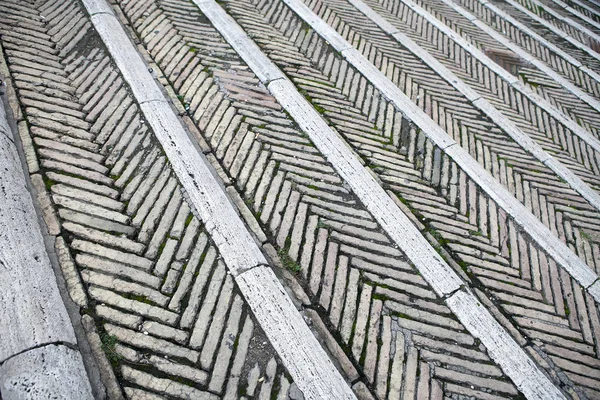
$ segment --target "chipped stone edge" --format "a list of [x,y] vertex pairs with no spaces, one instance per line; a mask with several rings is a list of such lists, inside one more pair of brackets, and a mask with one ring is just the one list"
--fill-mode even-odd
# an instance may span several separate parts
[[596,281],[588,290],[589,294],[594,298],[596,302],[600,303],[600,281]]
[[[473,308],[473,304],[479,304],[475,296],[463,288],[461,280],[423,237],[406,216],[392,201],[383,189],[347,148],[342,141],[286,77],[267,83],[267,87],[284,108],[307,134],[367,208],[409,258],[438,294],[443,297],[460,319],[465,321],[466,328],[491,350],[490,354],[523,393],[533,400],[565,399],[564,395],[537,366],[525,352],[484,307]],[[240,41],[239,26],[214,0],[192,0],[226,40],[230,41],[230,32],[236,32],[234,39]],[[253,46],[242,46],[238,54],[244,59],[264,58],[252,65],[267,65],[271,69],[278,67],[263,53],[253,53]],[[282,0],[295,11],[300,8],[299,15],[309,23],[318,19],[301,1]],[[317,26],[328,31],[326,36],[341,42],[340,37],[336,39],[334,32],[329,26],[318,23]],[[246,43],[252,43],[247,34],[244,39]]]
[[[267,265],[266,259],[238,214],[223,188],[212,173],[204,156],[196,147],[168,102],[106,0],[83,0],[93,24],[139,104],[143,114],[160,142],[190,200],[191,205],[205,224],[250,308],[297,385],[307,399],[356,399],[355,395],[318,342],[271,269]],[[266,73],[261,78],[268,79],[275,77]]]

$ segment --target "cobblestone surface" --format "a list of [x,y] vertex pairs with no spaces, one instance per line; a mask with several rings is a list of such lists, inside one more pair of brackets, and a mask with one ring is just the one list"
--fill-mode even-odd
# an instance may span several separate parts
[[[0,3],[0,42],[17,96],[13,98],[24,154],[50,234],[57,236],[56,250],[71,297],[85,315],[84,323],[97,332],[101,357],[115,379],[105,383],[116,399],[295,398],[303,397],[253,316],[203,224],[195,215],[167,158],[78,0],[4,1]],[[196,5],[188,0],[115,0],[110,4],[224,185],[226,190],[314,332],[360,399],[492,399],[524,397],[516,385],[417,270],[416,262],[405,255],[323,154]],[[509,135],[494,120],[423,59],[423,53],[431,55],[597,194],[600,189],[600,6],[587,0],[494,0],[365,0],[361,1],[421,48],[421,54],[411,51],[356,7],[356,0],[303,0],[304,4],[382,72],[475,160],[476,167],[488,172],[595,272],[600,272],[600,210]],[[226,0],[219,3],[323,117],[477,298],[566,398],[600,399],[600,316],[596,300],[527,231],[446,150],[435,145],[431,139],[305,21],[283,0]]]

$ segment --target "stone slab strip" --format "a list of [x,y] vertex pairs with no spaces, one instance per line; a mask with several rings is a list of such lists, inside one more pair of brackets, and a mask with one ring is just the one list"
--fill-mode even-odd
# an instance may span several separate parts
[[[3,102],[0,97],[0,298],[0,398],[5,400],[46,397],[72,399],[93,399],[92,392],[81,354],[78,350],[74,330],[61,297],[54,272],[45,245],[38,219],[11,128],[8,123]],[[38,393],[39,397],[31,396]]]
[[[481,51],[455,32],[449,27],[414,2],[408,0],[403,2],[413,11],[425,19],[488,68],[531,101],[547,112],[597,151],[600,151],[600,142],[597,138],[559,110],[548,101],[525,85],[517,78],[502,68]],[[542,62],[491,28],[467,11],[450,0],[440,0],[476,25],[488,35],[553,79],[564,88],[596,110],[600,112],[600,101],[594,97],[586,93]]]
[[[529,399],[565,399],[563,395],[541,371],[525,352],[478,301],[472,293],[464,288],[462,281],[426,240],[354,155],[340,136],[330,128],[320,115],[286,77],[271,81],[263,80],[269,90],[333,166],[361,201],[411,261],[436,292],[445,299],[446,303],[465,325],[470,332],[480,339],[493,359]],[[263,53],[254,53],[251,39],[246,35],[244,44],[239,42],[244,30],[213,0],[192,0],[227,41],[237,40],[239,54],[259,76],[266,76],[258,70],[262,64],[272,75],[279,68]],[[309,21],[324,30],[330,29],[328,25],[319,21],[317,15],[303,14]],[[326,39],[345,47],[350,48],[341,38],[331,35]],[[448,136],[440,134],[440,140]]]
[[[307,399],[355,399],[353,392],[333,364],[312,333],[280,283],[271,268],[265,267],[268,263],[226,194],[225,190],[216,179],[201,151],[197,149],[128,36],[106,0],[83,0],[84,4],[96,29],[139,103],[144,116],[160,142],[192,205],[214,240],[225,262],[258,321],[295,382]],[[267,70],[262,79],[271,78]]]
[[[398,29],[394,28],[392,24],[361,0],[347,0],[375,23],[386,33],[391,36],[437,73],[445,80],[464,95],[469,101],[522,147],[547,166],[579,193],[594,207],[600,211],[600,194],[591,188],[581,179],[559,161],[554,158],[524,132],[511,120],[451,71],[433,56]],[[600,141],[593,138],[596,150],[600,152]]]
[[[344,41],[340,48],[336,48],[349,63],[355,68],[367,79],[410,120],[414,123],[443,151],[491,197],[537,244],[541,248],[561,266],[586,289],[590,288],[598,279],[598,275],[588,266],[568,247],[561,241],[487,171],[461,147],[438,125],[415,104],[389,79],[376,67],[357,50]],[[317,16],[305,5],[299,0],[282,0],[325,39],[331,43],[341,43],[342,38],[333,28],[311,23]],[[600,299],[595,291],[590,291],[596,301],[600,303]]]

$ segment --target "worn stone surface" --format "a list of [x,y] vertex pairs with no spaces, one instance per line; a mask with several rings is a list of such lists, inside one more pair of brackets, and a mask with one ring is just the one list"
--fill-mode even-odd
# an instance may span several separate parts
[[56,280],[45,246],[31,196],[28,190],[23,171],[4,112],[4,107],[0,105],[0,169],[0,227],[0,266],[0,320],[6,321],[0,325],[0,362],[29,349],[50,343],[63,342],[76,345],[73,329],[58,291]]
[[63,345],[55,345],[51,344],[27,351],[11,358],[0,366],[0,392],[5,400],[29,400],[46,398],[61,399],[93,399],[88,379],[83,366],[83,361],[79,352]]

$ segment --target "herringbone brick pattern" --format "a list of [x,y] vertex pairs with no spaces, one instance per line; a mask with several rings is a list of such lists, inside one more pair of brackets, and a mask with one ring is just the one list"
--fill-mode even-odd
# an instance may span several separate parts
[[[582,335],[579,318],[564,309],[566,300],[580,312],[585,325],[596,312],[595,304],[580,291],[581,300],[576,304],[572,292],[581,290],[523,235],[489,199],[448,159],[377,95],[367,82],[336,57],[314,33],[305,27],[280,2],[227,2],[227,9],[257,41],[270,58],[280,65],[306,95],[377,172],[388,188],[394,192],[434,244],[452,256],[458,270],[475,278],[497,298],[503,298],[506,304],[502,309],[515,317],[506,325],[522,327],[524,335],[536,337],[541,343],[552,342],[559,352],[562,333],[547,334],[547,327],[561,318],[567,330]],[[348,254],[351,235],[337,233],[333,224],[305,216],[301,201],[291,203],[283,178],[277,180],[277,173],[267,168],[262,173],[266,161],[253,169],[261,172],[261,181],[270,186],[257,197],[252,187],[237,186],[272,235],[278,238],[278,248],[287,249],[289,256],[300,263],[306,287],[328,314],[329,320],[367,376],[375,378],[379,374],[375,361],[370,361],[352,336],[352,322],[343,323],[341,308],[334,303],[335,291],[345,287],[348,294],[368,301],[384,282],[371,281],[374,274],[367,275],[369,292],[353,290],[352,285],[361,282],[361,276],[344,273],[344,279],[339,278],[340,267],[346,272],[358,255]],[[124,11],[154,58],[167,57],[167,35],[161,48],[157,36],[143,34],[160,19],[166,23],[152,5],[170,16],[173,25],[181,37],[180,45],[174,44],[170,54],[183,54],[182,48],[186,42],[199,54],[206,54],[211,62],[217,49],[224,54],[223,41],[208,32],[209,27],[200,16],[194,25],[190,16],[198,13],[194,6],[177,1],[123,5]],[[289,240],[264,214],[263,205],[271,207],[268,192],[275,199],[285,198],[280,208],[293,225]],[[179,93],[202,129],[199,113],[188,90]],[[167,72],[168,63],[161,66],[174,88],[193,86]],[[531,317],[541,306],[548,315],[541,325]],[[227,110],[223,99],[218,97],[213,108]],[[354,322],[365,329],[371,326],[368,318]],[[350,312],[363,315],[360,301]],[[514,145],[510,151],[503,150],[503,155],[514,154],[519,150]],[[303,225],[310,234],[302,237],[298,231]],[[525,297],[516,308],[513,304],[515,297]],[[375,392],[385,398],[385,390],[378,389],[375,381]],[[537,262],[532,266],[521,261],[531,258]],[[406,314],[407,308],[396,309],[396,315]],[[361,233],[365,239],[376,240],[376,236]],[[174,27],[161,28],[159,32],[173,32]],[[589,206],[583,205],[589,215],[596,214]],[[234,61],[222,54],[228,67]],[[480,140],[480,146],[488,146],[491,140]],[[148,17],[135,13],[135,8],[144,12]],[[229,143],[221,140],[216,149]],[[514,177],[513,173],[508,173],[505,182]],[[231,172],[231,167],[224,163],[224,169]],[[528,158],[522,166],[534,162]],[[591,333],[588,344],[595,342]],[[381,270],[386,280],[391,277]],[[216,43],[206,41],[213,36]],[[397,320],[406,323],[409,317]],[[256,139],[262,140],[263,132]],[[330,195],[329,204],[335,199]],[[256,200],[266,198],[265,203]]]
[[586,17],[589,25],[585,25],[597,33],[599,32],[597,25],[591,24],[590,25],[589,21],[596,23],[600,22],[600,7],[592,2],[575,0],[569,4],[573,9],[582,14]]
[[[475,342],[436,297],[398,250],[393,247],[369,214],[364,211],[308,139],[302,136],[252,74],[243,73],[243,65],[194,6],[182,1],[141,1],[122,4],[122,9],[151,55],[157,62],[211,146],[224,169],[230,174],[237,188],[289,265],[298,266],[303,284],[315,305],[324,313],[348,355],[360,368],[375,395],[382,398],[418,392],[436,398],[444,394],[475,394],[490,390],[500,396],[515,396],[514,388],[503,380],[501,370],[485,361],[486,356],[478,351]],[[187,61],[183,56],[191,48],[199,60]],[[456,341],[448,355],[440,354],[449,341]],[[270,106],[267,114],[257,113],[257,104]],[[442,313],[443,317],[437,322],[430,321],[432,313]],[[183,69],[178,73],[168,66],[179,62]],[[433,371],[433,363],[443,359],[444,365]],[[485,364],[482,375],[474,369],[479,363]],[[198,78],[198,72],[207,68],[208,77]],[[352,381],[359,376],[351,370],[347,372]],[[464,383],[470,379],[478,382],[472,388]],[[158,33],[150,28],[162,24]],[[181,38],[171,43],[170,36]],[[464,350],[467,358],[457,356]],[[238,123],[237,116],[247,117]],[[245,173],[240,164],[252,172]]]
[[[33,181],[42,182],[50,200],[47,217],[58,238],[57,251],[73,299],[95,322],[125,399],[188,399],[221,398],[298,399],[302,396],[261,329],[184,191],[128,88],[78,0],[7,0],[0,2],[0,39],[24,115],[20,131]],[[113,0],[113,8],[221,180],[251,231],[287,280],[292,275],[292,289],[307,319],[360,399],[486,399],[521,398],[516,387],[434,291],[318,149],[192,1],[185,0]],[[405,214],[531,358],[569,398],[600,399],[600,314],[595,300],[562,268],[458,165],[281,0],[227,0],[220,3],[351,148]],[[600,272],[600,213],[548,167],[528,153],[447,82],[345,0],[303,0],[307,5],[367,58],[596,272]],[[542,108],[514,89],[400,0],[368,0],[364,1],[451,70],[596,191],[600,189],[600,154]],[[580,126],[600,138],[600,115],[594,108],[515,55],[440,0],[420,0],[415,3],[457,32]],[[459,3],[591,95],[600,97],[600,87],[593,77],[474,0]],[[503,3],[502,8],[586,65],[598,71],[597,60],[532,21],[521,12]],[[585,0],[572,0],[569,5],[599,23],[600,7]],[[535,13],[584,43],[583,35],[537,9]]]
[[77,2],[51,0],[31,2],[3,2],[0,7],[3,20],[0,35],[27,120],[44,181],[56,209],[61,232],[57,248],[64,270],[77,269],[84,288],[77,300],[83,311],[94,316],[108,356],[121,382],[125,396],[131,399],[170,398],[237,398],[242,395],[254,398],[287,398],[291,381],[235,286],[201,221],[193,215],[168,161],[144,121],[137,106]]
[[[381,105],[376,92],[344,62],[336,59],[310,29],[298,29],[301,24],[278,2],[262,2],[256,5],[237,1],[227,3],[231,13],[257,41],[272,59],[276,61],[343,135],[374,169],[385,184],[415,216],[424,233],[434,244],[447,250],[456,267],[482,284],[521,331],[523,336],[533,338],[548,351],[578,384],[588,381],[594,375],[580,376],[581,370],[570,363],[560,349],[586,353],[585,347],[574,346],[566,340],[565,331],[559,333],[549,327],[562,319],[562,327],[581,336],[584,329],[590,334],[588,344],[594,343],[598,331],[591,326],[597,316],[596,305],[531,242],[484,193],[441,152],[385,105]],[[534,189],[527,195],[518,197],[539,200],[531,205],[538,217],[544,220],[541,210],[552,212],[539,189]],[[522,191],[523,182],[508,183],[516,174],[505,173],[501,181]],[[341,21],[329,12],[330,24],[343,28]],[[485,147],[494,142],[487,137],[472,147]],[[504,156],[514,155],[518,151],[514,148],[510,151],[496,151]],[[593,345],[587,354],[594,359],[596,354]],[[594,393],[595,384],[591,383],[585,390]],[[532,161],[518,162],[525,169]],[[589,262],[598,258],[590,252]]]
[[[565,41],[576,48],[580,49],[588,60],[590,66],[594,66],[594,61],[597,63],[600,59],[600,55],[594,50],[596,37],[594,33],[587,31],[587,28],[571,18],[567,15],[561,15],[556,12],[553,6],[531,0],[518,2],[509,0],[506,3],[500,2],[499,5],[504,9],[510,10],[510,14],[524,22],[536,22],[536,30],[541,34],[545,34],[552,33],[553,35],[548,37],[560,46],[566,49],[570,47],[562,43]],[[562,37],[563,41],[556,39]]]
[[548,22],[553,26],[561,30],[584,45],[589,46],[592,50],[596,45],[596,39],[584,31],[588,30],[597,35],[598,29],[596,25],[576,15],[566,12],[558,18],[563,8],[560,5],[552,1],[539,2],[530,0],[520,0],[516,3],[522,6],[530,12]]
[[[555,203],[560,211],[560,203],[564,204],[564,195],[568,195],[570,208],[578,208],[585,213],[587,222],[597,213],[583,200],[576,203],[572,202],[578,197],[566,187],[559,199],[554,200],[550,191],[560,187],[560,183],[553,173],[535,161],[515,144],[508,141],[504,135],[488,121],[483,121],[479,115],[464,102],[454,103],[442,97],[445,92],[457,96],[451,89],[442,90],[443,83],[434,79],[424,66],[415,62],[408,68],[403,69],[390,67],[388,70],[396,71],[396,79],[424,110],[477,159],[487,169],[503,183],[542,220],[561,236],[570,236],[567,231],[573,232],[572,226],[565,229],[560,227],[562,218],[552,214],[552,205],[540,206],[530,202],[529,196],[524,195],[523,190],[538,189],[549,203]],[[397,122],[388,116],[395,114],[373,88],[342,61],[338,61],[343,67],[327,69],[326,61],[332,58],[326,50],[320,53],[307,55],[320,62],[319,76],[315,71],[313,76],[328,79],[327,85],[336,86],[348,100],[347,107],[354,106],[367,118],[368,129],[365,133],[375,134],[379,130],[384,137],[391,137],[393,132],[397,133],[396,143],[398,143],[402,126],[402,120]],[[295,75],[298,86],[327,111],[327,103],[320,102],[317,90],[311,88],[319,86],[308,81],[302,76],[306,70],[293,70],[289,67],[290,75]],[[378,54],[366,40],[361,40],[361,45],[365,45],[365,53],[369,52],[374,59]],[[389,59],[381,64],[382,69],[392,63]],[[334,123],[337,116],[333,112],[330,118]],[[288,36],[294,35],[292,28],[288,28]],[[332,20],[338,16],[331,11]],[[401,60],[406,64],[409,60],[405,57]],[[477,217],[472,216],[470,221],[477,221]],[[524,189],[521,185],[530,186],[531,189]],[[546,191],[543,186],[551,182]],[[275,52],[284,48],[283,43]],[[588,262],[595,263],[593,256]],[[377,59],[385,60],[383,54]],[[341,24],[340,32],[346,26]],[[353,80],[359,84],[353,87]],[[437,161],[441,167],[442,158]],[[328,9],[325,5],[320,9]],[[348,28],[346,32],[354,32]]]
[[[326,3],[314,2],[312,6],[321,16],[327,14],[331,20],[336,19],[338,23],[336,29],[351,42],[381,70],[396,75],[391,79],[419,104],[438,124],[442,125],[455,140],[470,150],[473,156],[485,165],[484,155],[480,154],[467,143],[471,135],[477,137],[479,132],[485,131],[486,136],[495,136],[494,145],[491,140],[482,141],[484,148],[491,146],[490,153],[507,153],[508,148],[515,148],[514,143],[498,129],[494,129],[481,113],[441,78],[435,79],[434,72],[419,64],[418,60],[400,46],[390,42],[377,27],[358,11],[349,7],[346,1],[331,1]],[[497,77],[490,78],[489,70],[485,71],[479,62],[469,66],[468,73],[458,75],[481,93],[489,93],[486,97],[503,112],[511,118],[520,128],[594,187],[598,186],[597,178],[600,166],[597,152],[581,140],[542,110],[514,91],[508,84]],[[418,18],[411,18],[414,25],[427,36],[430,43],[440,43],[428,34],[430,26]],[[543,166],[535,166],[535,160],[527,161],[534,169],[543,171]],[[448,123],[448,118],[452,118],[455,127]],[[523,152],[520,158],[524,159],[528,156]],[[355,102],[362,102],[360,95]],[[463,51],[462,56],[463,60],[467,58]],[[491,170],[489,163],[486,167]]]
[[[598,155],[592,150],[583,156],[579,139],[563,125],[500,78],[485,65],[473,57],[463,48],[455,44],[454,40],[443,33],[400,1],[371,0],[366,2],[421,46],[427,50],[479,93],[483,95],[493,104],[552,154],[564,151],[580,162],[589,165],[594,172],[598,167]],[[526,85],[571,119],[599,138],[600,118],[596,110],[559,85],[539,70],[485,34],[471,37],[469,33],[474,28],[469,21],[442,3],[423,1],[423,8],[431,11],[431,17],[452,25],[457,33],[463,33],[482,50],[487,56],[517,77]],[[568,158],[557,156],[572,168],[578,169]],[[586,157],[591,161],[583,161]]]
[[[600,96],[600,84],[591,76],[577,67],[577,65],[561,56],[552,49],[536,40],[528,33],[517,27],[511,22],[501,17],[494,12],[477,1],[470,1],[466,0],[458,3],[494,29],[501,33],[558,72],[578,86],[597,98]],[[580,62],[598,72],[598,61],[587,54],[541,26],[536,32]],[[528,17],[523,15],[517,10],[507,8],[505,11],[518,18],[519,22],[526,22],[528,26],[536,27]],[[479,35],[475,32],[472,37],[475,38]]]

